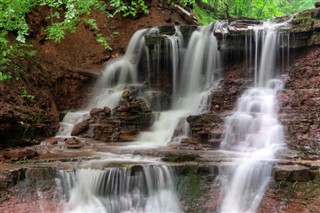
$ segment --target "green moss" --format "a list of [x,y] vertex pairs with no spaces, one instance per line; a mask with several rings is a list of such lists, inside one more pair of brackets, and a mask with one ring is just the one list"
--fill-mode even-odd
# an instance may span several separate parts
[[301,192],[301,196],[299,196],[299,199],[308,200],[317,199],[315,200],[320,200],[320,183],[312,181],[313,182],[300,183],[296,184],[295,190],[299,192]]
[[198,176],[194,174],[190,174],[190,175],[182,177],[178,177],[177,182],[177,190],[179,195],[184,197],[188,200],[190,201],[200,197],[201,193],[201,178]]
[[204,195],[206,195],[211,186],[211,182],[208,184],[207,180],[202,176],[198,174],[199,166],[197,165],[188,165],[183,168],[175,178],[175,184],[177,188],[177,192],[181,202],[185,204],[184,207],[185,207],[184,211],[187,213],[207,212],[206,207],[202,205],[203,201]]
[[178,154],[173,156],[169,156],[162,158],[163,161],[168,162],[181,162],[196,161],[200,159],[200,156],[198,154],[194,154],[184,153],[182,154]]
[[310,10],[308,11],[307,11],[297,14],[294,18],[291,23],[294,25],[313,26],[313,24],[316,19],[313,18],[312,11]]
[[299,182],[291,182],[281,181],[276,184],[276,190],[277,194],[279,194],[282,200],[288,202],[292,200],[293,199],[303,202],[313,200],[320,200],[320,183],[319,181]]

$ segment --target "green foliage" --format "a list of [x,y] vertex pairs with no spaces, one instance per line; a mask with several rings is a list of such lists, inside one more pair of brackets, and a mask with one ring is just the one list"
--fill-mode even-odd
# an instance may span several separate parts
[[99,29],[96,23],[95,19],[87,19],[86,18],[85,23],[89,25],[92,29],[97,30]]
[[0,28],[2,32],[1,34],[2,38],[9,32],[15,32],[17,36],[16,35],[16,40],[22,43],[25,43],[25,37],[28,33],[27,34],[28,29],[28,25],[26,22],[26,15],[35,5],[37,0],[0,0]]
[[[17,62],[27,57],[30,57],[36,54],[36,51],[32,50],[32,49],[31,45],[26,44],[15,41],[13,42],[9,42],[6,38],[4,33],[0,33],[0,48],[1,52],[0,57],[0,83],[5,81],[13,79],[14,74],[18,74],[21,70]],[[15,75],[15,79],[19,80],[18,79],[18,75]]]
[[115,31],[110,34],[114,37],[119,36],[120,36],[120,32]]
[[35,96],[30,94],[25,87],[21,87],[19,88],[20,92],[20,96],[23,98],[30,100],[34,100],[35,98]]
[[97,10],[106,11],[106,5],[104,1],[98,0],[77,0],[79,1],[71,0],[42,0],[41,5],[46,5],[53,8],[59,12],[55,12],[51,17],[55,17],[60,18],[60,10],[64,14],[64,18],[59,22],[54,23],[47,28],[48,36],[47,34],[47,39],[51,39],[56,42],[60,42],[66,36],[66,31],[75,32],[80,21],[84,20],[84,22],[88,24],[93,30],[98,30],[97,26],[94,19],[84,19],[83,16],[91,14],[92,10]]
[[[194,8],[195,13],[202,23],[207,23],[209,19],[224,19],[230,17],[244,17],[260,19],[268,19],[279,16],[283,16],[298,12],[302,10],[310,8],[314,8],[314,4],[318,0],[304,0],[303,2],[300,0],[250,0],[203,0],[199,1],[195,1]],[[211,8],[211,11],[208,11],[208,8]],[[210,12],[213,13],[215,14],[210,14]]]
[[[290,4],[284,4],[280,5],[285,13],[286,14],[290,14],[299,12],[306,9],[314,8],[315,1],[316,2],[318,2],[318,0],[302,0],[304,1],[298,0],[292,0]],[[288,3],[287,1],[286,3]]]
[[180,0],[181,3],[185,6],[189,5],[193,5],[195,2],[195,0]]
[[116,9],[114,13],[112,14],[114,15],[121,12],[123,13],[123,16],[127,16],[131,15],[132,16],[136,16],[138,11],[140,10],[145,13],[148,13],[149,11],[146,5],[145,4],[144,0],[132,1],[126,1],[114,0],[110,0],[109,2],[111,6],[115,7]]
[[[107,17],[112,17],[116,14],[121,12],[123,16],[134,16],[139,12],[147,13],[149,12],[144,0],[130,1],[111,0],[107,3],[103,0],[0,0],[0,57],[0,83],[13,78],[13,71],[17,69],[17,61],[35,54],[28,45],[25,44],[28,33],[29,27],[26,20],[27,16],[35,7],[42,6],[46,6],[50,8],[51,14],[46,18],[52,22],[46,29],[47,34],[46,39],[50,39],[59,42],[66,37],[66,31],[75,32],[79,23],[83,21],[94,30],[100,31],[95,19],[87,18],[93,11],[98,10],[104,12]],[[105,49],[112,50],[108,43],[108,39],[100,33],[96,33],[96,39]],[[107,12],[108,5],[114,7],[113,12]],[[9,35],[15,37],[15,41],[8,38]]]
[[205,25],[207,25],[211,23],[216,15],[214,13],[207,10],[204,10],[200,8],[197,4],[194,4],[193,9],[193,11],[197,19],[199,20],[200,24]]
[[103,34],[97,33],[99,34],[96,34],[97,39],[95,40],[99,43],[105,48],[109,50],[113,50],[112,49],[109,45],[107,41],[107,38],[102,35]]
[[[112,50],[108,43],[108,38],[103,36],[97,24],[95,19],[87,17],[94,11],[98,10],[103,12],[108,17],[112,17],[120,12],[123,16],[135,16],[139,13],[149,13],[148,8],[144,0],[112,0],[108,1],[100,0],[0,0],[0,83],[14,78],[14,71],[20,69],[16,61],[35,54],[30,47],[25,44],[28,33],[29,27],[26,20],[29,13],[36,7],[41,6],[45,6],[50,8],[51,14],[46,18],[52,22],[46,29],[47,34],[46,38],[59,42],[66,37],[66,32],[75,32],[79,23],[83,22],[96,31],[96,38],[97,42],[107,49]],[[278,16],[287,15],[308,8],[312,8],[314,4],[317,0],[305,0],[302,2],[299,0],[220,0],[166,0],[172,3],[178,2],[184,5],[192,6],[195,13],[202,24],[207,24],[213,20],[233,16],[240,16],[263,19]],[[116,32],[110,36],[118,36]],[[203,5],[209,6],[203,9]]]

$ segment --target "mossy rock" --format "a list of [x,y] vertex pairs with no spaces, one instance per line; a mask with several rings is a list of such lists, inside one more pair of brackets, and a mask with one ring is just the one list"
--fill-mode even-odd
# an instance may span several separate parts
[[167,162],[175,162],[173,163],[183,162],[198,161],[201,157],[197,154],[193,154],[185,153],[183,154],[179,154],[172,156],[167,156],[161,159],[164,161]]

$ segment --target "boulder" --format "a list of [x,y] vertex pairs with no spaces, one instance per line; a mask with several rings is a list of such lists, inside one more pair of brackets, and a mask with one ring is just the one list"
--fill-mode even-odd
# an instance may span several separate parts
[[213,112],[210,112],[199,115],[192,115],[188,117],[187,116],[187,121],[190,125],[191,127],[196,126],[202,126],[213,123],[222,123],[223,121],[219,115]]
[[128,90],[124,90],[122,93],[122,98],[125,99],[129,99],[130,95],[130,91]]
[[141,112],[146,113],[151,112],[151,109],[148,103],[147,104],[147,100],[141,97],[138,97],[137,99],[139,107]]
[[[117,106],[115,106],[112,110],[108,107],[91,109],[89,118],[75,125],[71,135],[73,136],[80,135],[83,137],[92,138],[96,140],[107,142],[118,142],[123,141],[127,142],[136,140],[137,137],[140,132],[144,131],[154,123],[158,115],[157,113],[152,113],[147,100],[142,97],[136,96],[134,95],[145,87],[139,85],[126,88],[122,93],[122,97]],[[75,147],[75,144],[71,145]]]
[[1,169],[0,172],[0,189],[3,189],[8,190],[7,188],[16,184],[20,179],[20,178],[24,176],[24,171],[21,169]]
[[104,109],[100,108],[92,108],[90,111],[90,116],[94,117],[98,117],[100,114],[104,114],[105,113]]
[[221,142],[224,129],[223,126],[223,120],[221,116],[216,113],[212,112],[208,112],[200,115],[192,115],[188,117],[186,119],[190,126],[191,127],[192,137],[196,140],[201,143],[209,144],[212,148],[218,148],[220,143]]
[[2,158],[6,160],[11,160],[15,161],[22,160],[31,159],[36,157],[40,155],[39,154],[35,149],[29,148],[25,148],[23,149],[16,149],[4,151],[2,155]]
[[88,120],[85,120],[75,125],[71,133],[71,136],[76,136],[82,133],[88,129],[89,125],[89,124]]
[[111,113],[111,109],[108,107],[104,107],[103,109],[106,115],[110,115]]
[[113,109],[114,112],[128,112],[131,108],[132,107],[130,102],[126,99],[122,99],[121,101],[120,99],[119,105],[118,105],[114,108]]
[[143,127],[147,127],[152,125],[159,116],[159,114],[157,113],[140,113],[139,116],[140,117],[136,120],[137,124],[138,124]]
[[84,145],[79,139],[72,137],[74,138],[68,138],[65,140],[66,146],[69,149],[78,149],[83,147]]

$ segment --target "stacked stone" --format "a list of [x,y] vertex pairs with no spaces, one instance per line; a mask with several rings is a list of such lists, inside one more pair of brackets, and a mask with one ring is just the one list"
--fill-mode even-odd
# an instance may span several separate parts
[[97,140],[107,142],[127,142],[136,140],[137,136],[140,132],[145,130],[152,125],[155,120],[156,116],[151,110],[148,103],[144,98],[135,96],[133,93],[128,90],[124,90],[120,101],[118,105],[111,110],[111,109],[107,107],[101,108],[95,108],[91,109],[89,118],[77,124],[74,128],[72,132],[72,136],[80,135],[83,137],[91,138]]

